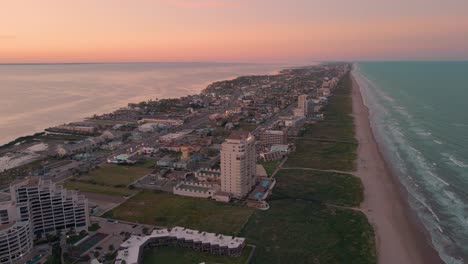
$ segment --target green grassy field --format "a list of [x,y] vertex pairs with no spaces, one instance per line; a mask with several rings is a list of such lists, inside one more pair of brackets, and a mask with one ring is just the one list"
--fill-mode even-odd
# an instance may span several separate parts
[[162,264],[187,264],[200,263],[213,264],[217,263],[228,264],[244,264],[247,260],[250,253],[253,249],[250,247],[246,247],[243,252],[241,256],[236,258],[221,256],[212,255],[207,253],[199,252],[190,249],[175,247],[166,247],[162,248],[158,248],[144,251],[143,264],[161,263]]
[[235,235],[239,232],[253,212],[253,209],[248,207],[221,203],[205,199],[197,198],[185,197],[162,192],[154,192],[147,191],[140,193],[128,200],[118,207],[103,216],[106,217],[147,224],[170,227],[175,226],[181,226],[189,228],[228,235]]
[[146,175],[153,170],[145,163],[140,166],[136,165],[130,166],[110,164],[106,164],[101,166],[101,167],[91,171],[88,176],[84,176],[83,180],[94,183],[102,185],[111,186],[118,187],[116,186],[124,187],[138,179]]
[[280,197],[287,198],[291,197],[299,199],[314,201],[342,206],[358,206],[363,200],[363,191],[360,179],[351,175],[329,172],[312,171],[304,170],[291,170],[283,169],[276,174],[277,184],[273,193],[274,197]]
[[252,263],[264,264],[287,263],[320,263],[335,264],[346,263],[367,264],[376,263],[376,255],[372,228],[368,223],[366,217],[360,212],[344,209],[329,208],[317,203],[287,199],[269,201],[271,208],[266,211],[255,211],[241,235],[248,238],[249,243],[255,244],[257,248],[255,256]]
[[136,190],[132,190],[125,188],[116,188],[116,187],[100,185],[83,182],[77,181],[66,181],[63,186],[67,189],[74,190],[79,190],[83,192],[99,193],[102,194],[118,196],[129,196],[136,193],[138,191]]
[[306,129],[301,139],[297,139],[293,142],[296,144],[296,151],[289,156],[287,161],[284,167],[298,167],[322,169],[329,169],[347,171],[353,171],[355,168],[355,163],[357,146],[357,142],[354,137],[354,128],[353,119],[350,114],[352,110],[352,101],[350,96],[351,90],[351,83],[349,78],[344,78],[340,88],[334,90],[334,96],[332,96],[324,112],[325,116],[325,120],[312,124],[305,124]]
[[[296,263],[313,264],[318,263],[336,264],[341,263],[372,264],[377,263],[373,229],[362,212],[351,209],[332,206],[358,206],[364,197],[360,180],[352,175],[327,172],[321,172],[302,169],[298,170],[285,168],[276,175],[277,184],[269,200],[270,209],[266,211],[256,210],[241,233],[249,242],[257,246],[256,253],[252,263]],[[356,157],[356,144],[354,138],[353,118],[349,115],[351,108],[350,89],[346,87],[337,89],[327,109],[325,121],[309,125],[302,139],[296,141],[297,151],[288,157],[286,166],[294,167],[353,171]],[[346,141],[338,143],[313,140],[318,139]],[[347,79],[341,86],[349,84]]]

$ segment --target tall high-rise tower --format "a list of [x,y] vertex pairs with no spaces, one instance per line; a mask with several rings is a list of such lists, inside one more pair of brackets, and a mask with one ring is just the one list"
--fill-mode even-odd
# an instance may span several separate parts
[[303,95],[298,96],[298,106],[294,111],[294,115],[297,116],[303,117],[307,115],[308,111],[308,103],[307,96],[309,96],[305,94]]
[[236,198],[240,198],[246,196],[252,188],[255,183],[256,165],[255,137],[246,131],[234,131],[225,141],[222,145],[221,150],[221,191],[229,193]]

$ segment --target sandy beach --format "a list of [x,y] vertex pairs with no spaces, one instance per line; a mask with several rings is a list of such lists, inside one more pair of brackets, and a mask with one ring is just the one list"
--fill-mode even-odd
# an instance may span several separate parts
[[353,114],[355,119],[356,135],[359,144],[358,151],[357,174],[362,180],[365,191],[365,199],[361,206],[363,211],[367,216],[375,231],[378,257],[378,263],[383,264],[421,264],[443,263],[439,256],[431,244],[429,239],[410,211],[408,203],[397,179],[395,178],[380,152],[369,122],[369,112],[362,99],[358,84],[353,78],[353,90],[352,94],[353,104]]

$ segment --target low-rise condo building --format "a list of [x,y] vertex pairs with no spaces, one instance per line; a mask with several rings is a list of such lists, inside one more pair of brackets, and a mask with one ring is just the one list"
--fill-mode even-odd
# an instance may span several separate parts
[[182,227],[171,228],[158,230],[154,230],[150,236],[131,236],[130,238],[120,245],[115,264],[135,264],[142,263],[141,261],[144,249],[167,246],[177,246],[218,255],[222,255],[234,257],[240,256],[245,245],[245,238],[228,236],[213,233],[209,233],[196,230],[187,229]]

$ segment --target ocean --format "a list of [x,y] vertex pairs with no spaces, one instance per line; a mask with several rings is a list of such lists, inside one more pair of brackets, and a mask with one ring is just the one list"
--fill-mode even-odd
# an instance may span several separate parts
[[353,73],[361,89],[365,104],[369,108],[371,125],[382,152],[407,192],[410,205],[430,235],[433,244],[445,263],[468,263],[468,102],[468,62],[365,62],[356,64]]
[[206,63],[116,63],[112,64],[0,64],[0,145],[7,143],[18,137],[32,134],[48,127],[74,121],[79,121],[94,114],[100,114],[110,112],[126,105],[130,102],[138,102],[149,99],[179,97],[198,93],[213,81],[229,79],[244,75],[263,74],[272,74],[290,65],[262,64]]

